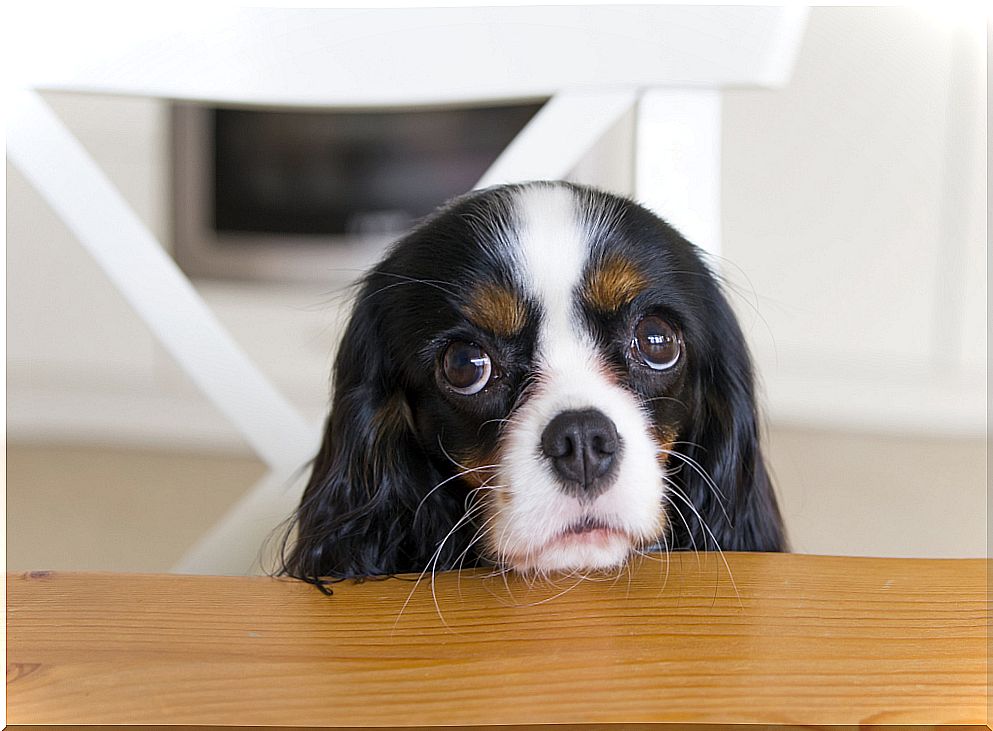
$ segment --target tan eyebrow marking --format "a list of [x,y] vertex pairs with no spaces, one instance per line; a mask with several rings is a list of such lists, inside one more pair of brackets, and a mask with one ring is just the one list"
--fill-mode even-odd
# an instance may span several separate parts
[[493,284],[485,284],[476,288],[462,309],[467,318],[476,325],[500,336],[512,336],[521,332],[526,324],[527,314],[523,301],[513,292],[501,286]]
[[616,255],[611,255],[605,259],[601,265],[589,273],[584,290],[585,298],[594,308],[606,312],[614,312],[632,301],[647,285],[647,280],[643,273],[629,261]]

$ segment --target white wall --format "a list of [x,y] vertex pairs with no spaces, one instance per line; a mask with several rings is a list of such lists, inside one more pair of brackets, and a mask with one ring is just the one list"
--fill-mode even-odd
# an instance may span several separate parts
[[738,303],[764,374],[773,417],[782,422],[949,433],[980,434],[985,427],[986,325],[985,28],[964,29],[925,10],[901,8],[815,8],[791,83],[781,91],[730,91],[724,97],[723,224],[726,271],[742,294]]

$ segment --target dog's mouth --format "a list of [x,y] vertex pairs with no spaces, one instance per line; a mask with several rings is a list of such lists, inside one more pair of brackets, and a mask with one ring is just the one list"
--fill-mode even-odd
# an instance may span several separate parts
[[613,535],[627,535],[622,531],[603,519],[591,516],[587,516],[564,529],[554,536],[550,541],[563,540],[582,540]]
[[603,519],[590,516],[575,522],[556,533],[523,556],[508,556],[508,563],[518,571],[527,572],[533,570],[571,571],[589,569],[596,570],[614,568],[625,560],[636,543],[630,533]]

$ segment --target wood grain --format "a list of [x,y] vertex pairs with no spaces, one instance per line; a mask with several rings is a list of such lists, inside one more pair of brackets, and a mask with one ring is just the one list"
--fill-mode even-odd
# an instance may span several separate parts
[[488,577],[482,572],[449,573],[415,584],[413,577],[337,585],[331,598],[296,582],[272,579],[159,575],[26,573],[7,577],[7,711],[10,724],[184,724],[188,725],[407,726],[554,723],[569,724],[675,722],[795,724],[969,724],[986,722],[986,560],[867,559],[788,555],[728,554],[733,581],[718,556],[681,554],[666,563],[653,556],[615,579],[530,587],[519,578]]

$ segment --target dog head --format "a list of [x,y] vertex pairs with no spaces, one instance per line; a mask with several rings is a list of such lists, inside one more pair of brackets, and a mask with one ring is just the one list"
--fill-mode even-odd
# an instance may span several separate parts
[[782,550],[784,543],[779,514],[759,448],[750,362],[740,329],[716,281],[693,246],[655,215],[626,199],[566,183],[531,183],[487,189],[454,200],[403,238],[364,280],[337,356],[333,400],[323,442],[295,519],[296,538],[285,554],[284,572],[306,580],[438,569],[484,562],[525,572],[586,571],[619,566],[633,553],[665,546],[671,549]]

